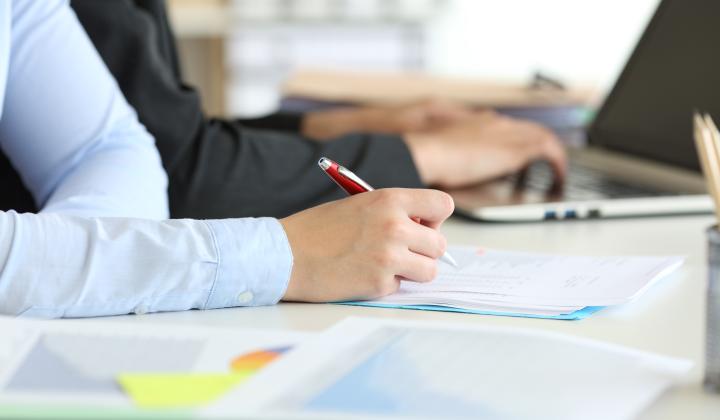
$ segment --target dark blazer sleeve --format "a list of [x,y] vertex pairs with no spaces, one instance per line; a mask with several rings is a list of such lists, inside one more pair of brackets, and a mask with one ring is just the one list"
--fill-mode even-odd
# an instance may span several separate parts
[[261,117],[255,118],[245,118],[236,120],[237,123],[249,128],[266,129],[280,131],[286,131],[299,134],[302,128],[302,124],[303,114],[284,112],[280,112]]
[[328,143],[318,143],[288,132],[260,130],[246,127],[238,120],[207,119],[202,113],[200,99],[196,91],[181,82],[176,49],[163,2],[155,0],[72,0],[72,5],[80,20],[128,99],[138,113],[140,120],[154,136],[170,179],[169,194],[172,217],[215,218],[257,216],[282,217],[317,204],[342,197],[343,193],[317,168],[316,161],[323,156],[339,161],[376,187],[422,187],[421,182],[405,143],[397,136],[357,134],[347,136]]

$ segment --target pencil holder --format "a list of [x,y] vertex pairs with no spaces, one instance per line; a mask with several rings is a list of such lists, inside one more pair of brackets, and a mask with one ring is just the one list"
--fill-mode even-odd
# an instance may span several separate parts
[[708,391],[720,393],[720,232],[717,225],[707,229],[708,245],[708,277],[707,300],[706,345],[706,350],[705,387]]

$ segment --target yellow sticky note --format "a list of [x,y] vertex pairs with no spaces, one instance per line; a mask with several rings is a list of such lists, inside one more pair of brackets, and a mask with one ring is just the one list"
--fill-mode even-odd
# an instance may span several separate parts
[[121,374],[117,379],[125,391],[132,399],[137,406],[147,408],[195,407],[204,405],[214,401],[235,386],[249,378],[255,372],[247,371],[238,371],[228,374],[224,373],[210,374],[197,373],[181,374],[153,374],[149,373]]

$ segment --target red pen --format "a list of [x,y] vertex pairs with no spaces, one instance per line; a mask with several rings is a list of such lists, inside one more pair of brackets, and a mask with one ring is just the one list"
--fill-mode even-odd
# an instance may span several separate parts
[[[317,163],[323,171],[340,187],[350,195],[352,195],[375,190],[371,186],[351,171],[328,158],[322,157]],[[439,259],[457,268],[456,261],[446,251]],[[419,218],[414,218],[415,222],[420,222]]]

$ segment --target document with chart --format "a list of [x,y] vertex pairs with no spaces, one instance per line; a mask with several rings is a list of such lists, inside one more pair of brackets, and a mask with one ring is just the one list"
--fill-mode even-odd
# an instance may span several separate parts
[[376,418],[488,419],[619,420],[633,418],[666,389],[684,378],[692,366],[690,361],[656,355],[606,343],[537,330],[510,328],[465,326],[455,323],[412,322],[375,319],[348,318],[320,335],[306,341],[244,384],[233,390],[211,407],[200,412],[202,418],[213,416],[229,418],[249,410],[269,414],[274,412],[301,413],[306,418]]
[[345,302],[346,304],[413,309],[438,310],[501,315],[564,319],[581,319],[604,307],[626,303],[638,297],[655,282],[680,267],[684,261],[682,257],[637,256],[578,256],[515,252],[466,247],[450,247],[449,251],[459,263],[457,268],[439,262],[439,275],[430,283],[403,281],[400,288],[396,293],[374,301],[358,302]]
[[83,406],[159,408],[192,407],[212,401],[234,386],[250,377],[278,354],[282,353],[309,335],[304,333],[264,331],[251,329],[146,325],[69,320],[39,321],[0,317],[0,330],[4,332],[0,345],[0,404],[33,404],[38,403],[79,404]]

